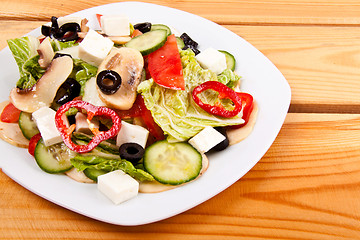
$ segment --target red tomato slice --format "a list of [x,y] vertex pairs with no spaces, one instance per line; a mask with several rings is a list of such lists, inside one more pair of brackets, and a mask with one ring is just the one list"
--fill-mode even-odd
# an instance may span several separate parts
[[176,90],[185,90],[185,83],[183,75],[183,71],[179,52],[176,39],[174,35],[170,35],[167,39],[166,43],[159,49],[153,52],[148,55],[148,68],[151,76],[156,83],[164,87]]
[[41,134],[39,133],[35,135],[30,139],[28,150],[29,153],[34,156],[34,154],[35,148],[38,142],[41,138]]
[[100,14],[96,14],[96,17],[101,28],[101,17],[104,15]]
[[21,112],[21,110],[17,109],[12,103],[8,103],[10,104],[6,105],[1,114],[1,121],[3,122],[10,123],[14,123],[18,122],[19,116]]

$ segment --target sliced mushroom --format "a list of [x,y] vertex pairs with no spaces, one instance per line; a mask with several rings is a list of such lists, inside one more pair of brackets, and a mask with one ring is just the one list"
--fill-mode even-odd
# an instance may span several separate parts
[[38,81],[32,88],[27,91],[22,91],[17,88],[12,89],[10,95],[10,100],[14,105],[14,106],[22,111],[31,113],[43,107],[49,107],[53,100],[56,95],[58,89],[71,73],[73,68],[73,61],[71,57],[67,56],[63,56],[57,58],[53,60],[42,77]]
[[[19,127],[18,123],[11,123],[1,122],[0,120],[0,138],[12,145],[13,145],[17,147],[27,148],[29,144],[29,140],[24,137]],[[5,101],[5,102],[0,103],[0,114],[1,114],[6,105],[10,102],[9,101]]]
[[130,36],[106,36],[116,44],[124,44],[128,42],[132,39]]
[[126,110],[130,109],[135,101],[137,93],[137,86],[139,85],[143,67],[144,65],[143,57],[139,51],[131,48],[122,47],[120,48],[113,48],[108,55],[100,65],[98,69],[98,74],[104,70],[112,70],[118,73],[121,77],[122,82],[120,88],[114,94],[108,95],[104,93],[97,87],[98,92],[101,100],[109,106],[118,109],[122,110]]
[[46,69],[50,64],[55,54],[53,49],[51,45],[50,38],[48,37],[46,37],[41,43],[38,48],[37,51],[39,55],[40,58],[39,58],[38,62],[41,68]]
[[78,182],[85,183],[94,183],[94,181],[87,177],[83,172],[84,171],[79,171],[75,168],[72,168],[72,169],[64,173],[72,179]]

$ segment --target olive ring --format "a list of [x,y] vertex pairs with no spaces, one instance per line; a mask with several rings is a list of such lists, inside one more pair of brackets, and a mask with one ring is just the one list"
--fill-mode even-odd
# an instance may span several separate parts
[[[97,84],[100,90],[105,94],[110,95],[115,93],[120,88],[122,80],[121,79],[120,75],[116,72],[112,70],[102,70],[97,76]],[[104,81],[106,80],[110,80],[111,84],[109,84],[109,81]]]

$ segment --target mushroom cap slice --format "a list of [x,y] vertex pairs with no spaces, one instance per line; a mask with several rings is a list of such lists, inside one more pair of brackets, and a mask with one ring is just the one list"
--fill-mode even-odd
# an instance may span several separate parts
[[109,106],[118,109],[122,110],[126,110],[130,109],[135,101],[137,93],[137,86],[139,85],[144,64],[143,58],[141,54],[138,50],[130,48],[124,47],[119,48],[113,48],[108,55],[100,65],[98,69],[98,74],[104,70],[112,70],[116,72],[121,76],[122,82],[120,88],[114,94],[110,95],[104,94],[97,85],[98,92],[101,100]]
[[66,80],[71,73],[73,69],[73,61],[71,57],[67,56],[63,56],[52,60],[51,64],[49,66],[44,74],[37,82],[32,88],[27,91],[20,91],[16,87],[11,90],[10,95],[10,100],[16,108],[22,111],[31,113],[43,107],[49,107],[53,101],[59,88]]

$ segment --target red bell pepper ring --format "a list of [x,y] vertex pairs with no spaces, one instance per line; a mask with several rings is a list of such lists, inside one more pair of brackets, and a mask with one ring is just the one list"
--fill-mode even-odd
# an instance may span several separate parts
[[[79,100],[74,100],[76,101],[71,101],[61,106],[56,113],[55,118],[55,122],[57,127],[61,134],[63,140],[67,147],[73,151],[80,153],[84,153],[88,152],[92,150],[101,142],[105,140],[115,136],[120,130],[121,126],[121,120],[119,116],[112,109],[104,107],[98,107],[86,102]],[[92,130],[95,135],[87,145],[78,145],[71,141],[71,133],[75,130],[75,125],[73,125],[68,128],[64,122],[62,117],[69,109],[74,107],[80,111],[84,109],[87,113],[87,118],[90,122],[94,116],[99,116],[107,118],[111,118],[113,125],[109,130],[105,131],[100,131],[96,128],[97,132]]]
[[241,92],[237,92],[237,94],[241,97],[243,108],[243,114],[242,118],[244,121],[244,123],[237,125],[230,126],[230,128],[234,128],[235,129],[240,128],[246,125],[248,122],[254,106],[253,97],[253,96],[247,93]]
[[[228,87],[224,84],[216,81],[207,81],[194,88],[192,95],[194,101],[203,109],[211,114],[223,117],[230,118],[235,116],[239,114],[242,108],[242,102],[241,98],[235,91]],[[227,98],[231,100],[234,104],[234,109],[230,110],[225,109],[221,104],[210,105],[205,103],[199,98],[198,94],[209,89],[219,92],[219,98]]]

